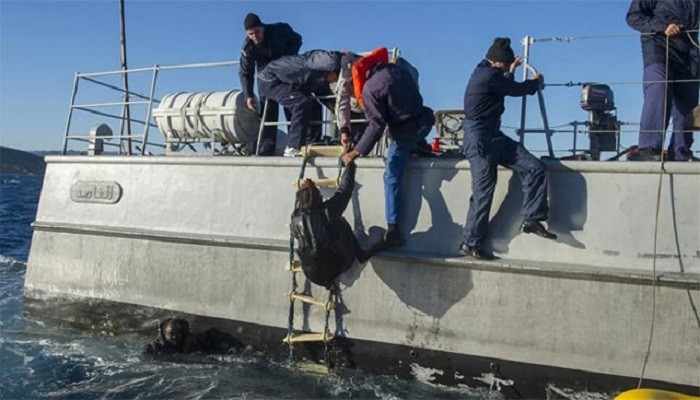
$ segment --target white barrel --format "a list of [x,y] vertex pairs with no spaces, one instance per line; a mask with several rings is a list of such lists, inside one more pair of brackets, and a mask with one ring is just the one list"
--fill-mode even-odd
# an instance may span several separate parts
[[239,143],[254,142],[257,137],[260,121],[259,117],[256,112],[247,108],[245,98],[240,89],[222,92],[180,92],[166,95],[161,101],[158,107],[153,110],[153,115],[160,130],[168,142],[192,139],[213,138],[217,141],[226,141],[232,143]]

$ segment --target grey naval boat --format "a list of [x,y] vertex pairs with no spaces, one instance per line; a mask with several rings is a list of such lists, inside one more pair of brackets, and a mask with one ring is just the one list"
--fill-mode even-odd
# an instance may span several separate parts
[[[160,93],[158,75],[181,69],[237,67],[235,62],[133,69],[128,74],[152,74],[147,95],[109,83],[107,77],[121,77],[122,71],[76,75],[62,155],[46,157],[47,168],[36,218],[25,283],[25,309],[28,314],[110,333],[151,331],[161,317],[182,315],[200,326],[215,326],[270,354],[323,363],[333,368],[353,367],[441,384],[510,388],[527,397],[543,397],[551,387],[584,387],[590,390],[616,390],[635,387],[642,373],[648,385],[698,394],[700,359],[700,163],[599,161],[602,152],[622,152],[610,88],[604,85],[583,85],[581,105],[590,113],[586,126],[591,148],[575,150],[568,158],[544,157],[549,172],[550,228],[560,239],[549,241],[519,232],[521,193],[518,179],[507,169],[499,169],[487,245],[500,259],[486,262],[457,256],[470,192],[469,162],[457,156],[460,139],[460,110],[437,110],[436,127],[441,156],[413,158],[405,172],[401,226],[407,239],[405,246],[385,252],[341,275],[334,294],[305,280],[290,250],[289,222],[302,163],[305,177],[333,183],[338,173],[337,146],[306,148],[309,158],[244,156],[263,127],[257,114],[246,109],[239,91]],[[373,226],[384,226],[382,144],[373,156],[358,160],[357,187],[346,215],[363,244],[369,243]],[[81,104],[81,91],[92,84],[117,93],[121,102]],[[545,134],[550,137],[543,97],[539,97]],[[96,116],[97,122],[78,124],[77,114]],[[518,136],[539,130],[527,129],[524,116]],[[120,124],[116,134],[105,120]],[[146,116],[140,120],[135,117],[138,106]],[[72,148],[82,155],[67,155]],[[110,114],[109,106],[122,111]]]

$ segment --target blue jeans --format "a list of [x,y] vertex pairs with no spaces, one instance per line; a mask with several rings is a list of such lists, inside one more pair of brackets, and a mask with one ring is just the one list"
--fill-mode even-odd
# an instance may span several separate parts
[[[685,161],[689,159],[691,155],[690,148],[693,142],[693,132],[682,132],[687,118],[698,103],[698,91],[700,83],[696,82],[688,82],[668,83],[668,89],[662,81],[667,80],[685,80],[693,78],[689,72],[675,71],[670,67],[666,78],[665,64],[655,63],[644,67],[644,81],[653,83],[645,83],[643,88],[644,92],[644,101],[640,125],[639,148],[661,150],[663,146],[662,140],[663,132],[667,129],[671,116],[673,120],[673,130],[668,151],[670,160]],[[664,110],[664,101],[667,105]]]
[[412,136],[392,140],[388,149],[384,176],[385,198],[385,209],[386,219],[388,224],[397,224],[399,217],[399,206],[400,192],[404,171],[409,159],[411,150],[415,147],[417,143],[425,138],[432,128],[432,124],[421,123],[418,127],[416,134]]
[[501,133],[491,137],[482,137],[482,143],[479,143],[478,134],[471,129],[470,121],[465,120],[464,153],[469,160],[472,179],[472,195],[470,199],[463,235],[463,242],[471,246],[481,246],[486,236],[493,196],[497,180],[497,166],[501,165],[514,171],[520,178],[524,197],[522,208],[522,215],[525,221],[542,221],[547,219],[549,210],[547,199],[547,176],[546,169],[543,163],[529,152],[520,144]]

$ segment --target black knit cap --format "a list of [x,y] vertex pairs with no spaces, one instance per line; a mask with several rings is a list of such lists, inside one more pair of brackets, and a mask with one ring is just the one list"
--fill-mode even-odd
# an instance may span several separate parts
[[486,59],[493,61],[498,61],[506,63],[512,63],[515,59],[514,53],[510,45],[510,38],[495,38],[493,43],[488,50],[486,55]]
[[263,25],[263,24],[260,19],[256,14],[252,13],[248,13],[244,21],[244,26],[245,30],[254,29],[252,28],[258,27]]

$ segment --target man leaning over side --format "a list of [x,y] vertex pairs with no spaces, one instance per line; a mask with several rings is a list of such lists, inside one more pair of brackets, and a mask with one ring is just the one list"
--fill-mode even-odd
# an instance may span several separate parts
[[399,228],[400,192],[404,170],[409,160],[410,152],[430,131],[434,123],[433,110],[423,105],[423,99],[413,78],[408,70],[396,64],[379,62],[366,72],[367,79],[361,93],[367,126],[358,138],[352,138],[346,129],[341,134],[341,143],[352,145],[352,149],[343,156],[343,162],[347,165],[360,156],[367,156],[374,146],[381,138],[386,127],[391,142],[388,149],[384,177],[385,199],[385,211],[388,228],[384,238],[385,247],[395,247],[403,245],[404,240]]

